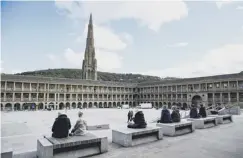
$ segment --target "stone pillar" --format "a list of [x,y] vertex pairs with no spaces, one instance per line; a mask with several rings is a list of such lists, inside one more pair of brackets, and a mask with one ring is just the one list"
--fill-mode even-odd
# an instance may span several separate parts
[[220,102],[222,105],[223,102],[222,93],[220,93]]
[[229,92],[228,95],[228,103],[231,103],[231,97]]
[[212,93],[213,98],[212,96],[213,101],[213,105],[215,105],[215,93]]
[[31,93],[29,93],[29,101],[31,101]]

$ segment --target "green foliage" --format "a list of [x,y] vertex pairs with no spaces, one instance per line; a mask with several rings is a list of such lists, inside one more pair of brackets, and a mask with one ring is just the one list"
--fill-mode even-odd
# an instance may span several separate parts
[[[156,76],[152,76],[137,74],[130,74],[132,73],[124,74],[115,73],[103,72],[98,72],[98,80],[107,81],[129,82],[135,82],[154,81],[158,81],[162,80],[161,78]],[[80,69],[46,69],[48,70],[44,70],[32,71],[19,73],[16,75],[40,76],[45,77],[64,78],[81,79],[81,74],[82,70]],[[171,77],[170,79],[172,79]]]

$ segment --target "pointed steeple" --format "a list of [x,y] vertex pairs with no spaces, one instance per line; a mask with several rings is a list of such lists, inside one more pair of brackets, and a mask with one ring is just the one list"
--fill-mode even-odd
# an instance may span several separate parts
[[90,13],[89,24],[89,25],[93,25],[92,18],[92,13]]
[[97,61],[95,57],[95,53],[94,40],[93,28],[92,13],[90,15],[88,27],[86,43],[85,54],[83,62],[82,72],[83,70],[82,77],[84,79],[98,80],[97,79]]
[[87,38],[87,46],[92,46],[93,47],[94,46],[94,42],[92,41],[94,41],[93,32],[93,25],[92,16],[92,12],[90,15],[88,27]]

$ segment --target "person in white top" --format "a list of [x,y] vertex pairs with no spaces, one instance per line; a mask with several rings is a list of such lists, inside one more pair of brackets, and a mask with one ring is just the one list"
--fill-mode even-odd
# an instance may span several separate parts
[[83,114],[80,110],[80,112],[78,112],[78,118],[79,116],[78,120],[77,120],[75,125],[72,130],[70,135],[73,136],[81,136],[86,134],[87,121],[86,123],[86,121],[82,119]]

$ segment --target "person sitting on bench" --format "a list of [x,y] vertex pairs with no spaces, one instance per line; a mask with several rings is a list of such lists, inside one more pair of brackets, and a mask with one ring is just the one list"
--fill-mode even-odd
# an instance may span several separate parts
[[71,127],[70,119],[68,118],[66,114],[61,114],[59,111],[58,116],[55,121],[52,127],[52,137],[57,138],[63,138],[68,137],[69,131],[69,130]]
[[205,118],[207,117],[206,111],[204,106],[203,105],[202,103],[200,106],[199,113],[200,117]]
[[158,123],[172,123],[171,114],[170,116],[170,111],[168,110],[166,105],[163,105],[162,109],[161,114],[160,120],[158,120]]
[[72,130],[70,136],[81,136],[86,134],[86,129],[87,125],[86,121],[82,119],[83,114],[80,110],[80,112],[78,112],[78,120],[77,120],[75,125]]
[[176,106],[173,106],[172,109],[173,110],[171,114],[171,116],[172,122],[180,122],[181,118],[180,117],[180,113]]
[[190,114],[190,118],[199,118],[199,113],[198,115],[197,107],[193,104],[191,105]]
[[135,112],[136,112],[134,119],[133,117],[133,122],[135,123],[130,123],[126,126],[129,128],[146,128],[147,124],[145,121],[145,118],[143,112],[138,110],[137,108]]

